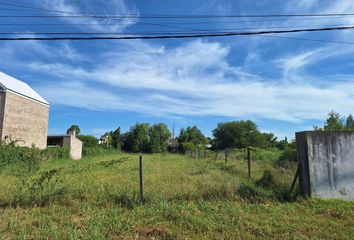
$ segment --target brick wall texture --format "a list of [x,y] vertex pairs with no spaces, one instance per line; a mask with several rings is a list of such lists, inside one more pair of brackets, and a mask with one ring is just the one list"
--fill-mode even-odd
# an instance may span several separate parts
[[20,140],[17,145],[24,146],[34,146],[42,149],[46,148],[47,142],[48,125],[49,107],[45,105],[10,92],[0,92],[0,128],[1,138],[3,141],[16,140]]

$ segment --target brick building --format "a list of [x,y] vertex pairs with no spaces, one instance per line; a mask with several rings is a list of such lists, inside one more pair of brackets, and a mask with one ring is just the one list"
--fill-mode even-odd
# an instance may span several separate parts
[[35,91],[25,83],[10,76],[0,71],[0,132],[1,140],[7,142],[16,140],[18,145],[23,146],[34,146],[42,149],[46,148],[47,144],[48,121],[49,109],[49,103],[44,99]]

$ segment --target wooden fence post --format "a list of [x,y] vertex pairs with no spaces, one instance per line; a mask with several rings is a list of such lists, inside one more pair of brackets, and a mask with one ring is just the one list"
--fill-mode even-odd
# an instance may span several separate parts
[[250,151],[250,147],[247,147],[247,154],[248,168],[248,177],[251,178],[251,160]]
[[142,161],[143,159],[141,154],[139,157],[139,172],[140,188],[140,197],[141,203],[144,203],[143,188],[143,165]]
[[225,148],[225,165],[228,161],[228,150],[229,149]]

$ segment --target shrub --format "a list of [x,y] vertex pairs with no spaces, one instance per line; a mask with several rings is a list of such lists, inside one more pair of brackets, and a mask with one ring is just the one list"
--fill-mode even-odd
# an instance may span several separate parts
[[86,147],[90,148],[99,146],[98,145],[98,139],[96,137],[89,135],[79,135],[78,138],[79,139],[83,142],[83,146],[84,148]]
[[42,156],[42,160],[55,159],[65,159],[70,158],[70,149],[67,147],[52,147],[50,148],[46,148],[48,149],[41,150]]
[[0,145],[0,167],[12,164],[17,164],[24,165],[28,171],[36,170],[40,162],[44,160],[64,158],[69,158],[69,149],[64,147],[50,148],[42,150],[37,148],[21,147],[17,147],[9,145]]
[[83,156],[86,157],[92,157],[101,155],[114,154],[118,154],[120,151],[116,149],[112,148],[106,148],[98,146],[99,147],[84,147],[83,150]]
[[258,180],[257,179],[256,183],[258,186],[267,187],[267,188],[271,187],[275,185],[275,181],[272,173],[270,170],[264,170],[262,177]]
[[277,163],[279,166],[286,167],[290,166],[293,163],[297,161],[297,152],[295,148],[292,148],[288,147],[282,152],[277,161]]
[[236,193],[244,200],[253,203],[261,203],[266,201],[270,199],[270,195],[258,188],[253,184],[249,182],[243,182],[245,183],[241,183],[239,187],[237,188]]

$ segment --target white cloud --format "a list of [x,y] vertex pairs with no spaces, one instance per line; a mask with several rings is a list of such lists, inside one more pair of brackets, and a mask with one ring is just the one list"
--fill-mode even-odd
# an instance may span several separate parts
[[[92,0],[84,2],[84,6],[79,6],[75,1],[61,0],[46,0],[42,1],[37,2],[48,9],[57,10],[56,14],[63,16],[76,15],[105,15],[109,16],[123,14],[125,15],[130,14],[134,15],[139,16],[139,14],[136,7],[130,8],[125,4],[125,1],[121,0],[117,0],[103,1],[105,0],[92,1]],[[62,18],[66,21],[76,24],[81,23],[90,24],[92,25],[79,25],[76,27],[83,28],[89,28],[100,31],[120,32],[137,22],[137,18],[112,19],[112,18],[101,19],[95,18],[85,18],[83,22],[82,19],[72,18]]]
[[[3,58],[8,60],[8,64],[18,65],[38,76],[45,76],[40,84],[36,84],[37,90],[45,96],[51,103],[103,111],[134,111],[159,116],[199,116],[256,117],[282,120],[294,122],[309,119],[322,119],[330,110],[334,109],[344,114],[349,113],[354,103],[354,84],[351,80],[352,74],[338,74],[315,76],[308,68],[325,60],[347,56],[353,53],[354,48],[334,45],[295,51],[291,54],[282,52],[269,66],[274,71],[280,71],[279,76],[270,78],[249,72],[251,63],[265,61],[257,44],[253,44],[243,65],[232,64],[229,58],[231,46],[214,41],[193,40],[175,46],[149,43],[142,41],[110,42],[107,48],[96,46],[83,54],[69,43],[52,45],[41,42],[15,43],[5,43],[0,50]],[[70,11],[78,11],[76,7],[69,5],[63,0],[50,1],[51,6]],[[86,65],[79,62],[92,60],[97,63]],[[278,64],[280,68],[274,67]]]
[[[267,79],[263,77],[244,73],[242,68],[230,66],[227,59],[230,48],[217,42],[213,42],[196,40],[185,43],[176,48],[169,49],[158,46],[147,46],[145,51],[140,47],[138,52],[126,51],[122,54],[113,55],[93,68],[74,67],[66,64],[47,64],[43,62],[33,62],[28,65],[32,70],[50,74],[56,79],[61,79],[63,83],[54,85],[44,83],[38,90],[47,97],[52,104],[58,104],[74,106],[98,110],[122,110],[135,111],[160,116],[215,116],[238,117],[247,116],[282,120],[294,122],[306,119],[321,119],[330,109],[335,109],[344,113],[348,112],[354,101],[354,96],[350,93],[354,88],[354,83],[347,81],[339,81],[325,88],[315,83],[293,82],[286,81],[282,78],[278,79]],[[288,69],[299,69],[307,64],[316,62],[317,58],[311,59],[318,51],[308,54],[302,54],[298,57],[294,56],[298,61],[282,60]],[[332,76],[321,79],[326,82],[330,81]],[[298,75],[307,78],[304,72]]]

